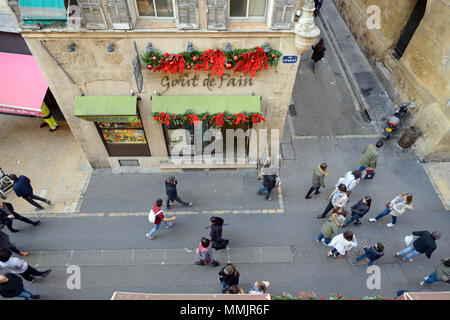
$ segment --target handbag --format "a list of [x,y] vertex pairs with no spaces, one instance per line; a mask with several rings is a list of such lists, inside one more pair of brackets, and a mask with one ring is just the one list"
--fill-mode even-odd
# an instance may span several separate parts
[[404,240],[407,247],[409,247],[413,241],[413,237],[414,239],[413,235],[409,235],[405,237]]

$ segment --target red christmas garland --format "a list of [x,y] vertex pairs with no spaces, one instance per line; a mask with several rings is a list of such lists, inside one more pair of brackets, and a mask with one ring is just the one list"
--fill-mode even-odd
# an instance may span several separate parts
[[260,114],[254,113],[252,116],[252,121],[253,123],[257,123],[263,121],[265,122],[266,121],[264,117]]
[[170,125],[170,115],[166,113],[162,112],[156,116],[155,115],[154,120],[162,124],[165,122],[166,125]]
[[255,47],[255,51],[247,52],[243,52],[241,56],[241,60],[235,65],[234,73],[239,72],[243,72],[245,76],[248,72],[253,77],[255,76],[257,71],[260,71],[264,69],[267,70],[268,66],[267,57],[264,51],[261,47]]
[[201,62],[195,65],[194,69],[196,74],[198,70],[202,70],[206,73],[209,70],[211,70],[212,77],[217,74],[220,78],[223,76],[226,60],[226,56],[221,50],[217,49],[211,49],[206,51],[199,59]]
[[184,71],[185,65],[185,60],[183,55],[182,54],[172,55],[165,53],[161,59],[159,64],[155,67],[153,72],[160,71],[162,70],[165,75],[167,72],[171,72],[173,74],[180,73],[181,75]]
[[216,126],[221,127],[225,124],[224,121],[224,115],[223,113],[219,113],[218,115],[212,117],[211,122],[210,120],[210,124],[214,121]]
[[250,117],[246,117],[245,114],[241,113],[237,113],[239,114],[235,114],[235,118],[232,123],[235,125],[238,125],[240,122],[245,123],[243,122],[248,122],[248,120],[246,120]]

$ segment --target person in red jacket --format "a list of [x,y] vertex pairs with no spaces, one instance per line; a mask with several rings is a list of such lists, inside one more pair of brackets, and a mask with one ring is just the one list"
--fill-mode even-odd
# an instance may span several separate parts
[[158,199],[154,204],[152,210],[155,215],[154,226],[152,230],[148,233],[146,235],[150,240],[154,240],[154,235],[159,228],[162,221],[165,225],[165,229],[172,227],[175,223],[171,221],[177,220],[175,216],[170,218],[165,218],[164,213],[162,209],[163,204],[163,200],[162,199]]

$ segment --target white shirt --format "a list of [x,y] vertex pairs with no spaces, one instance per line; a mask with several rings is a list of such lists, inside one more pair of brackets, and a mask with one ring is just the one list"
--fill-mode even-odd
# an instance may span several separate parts
[[21,274],[27,270],[28,266],[27,262],[21,259],[14,257],[10,257],[8,261],[6,262],[1,262],[0,260],[0,266],[3,268],[8,268],[12,273],[17,274]]

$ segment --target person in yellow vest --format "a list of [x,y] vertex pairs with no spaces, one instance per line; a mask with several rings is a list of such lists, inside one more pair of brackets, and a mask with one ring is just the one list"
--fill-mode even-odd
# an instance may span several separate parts
[[[41,106],[41,113],[42,111],[44,121],[48,124],[50,128],[50,132],[51,132],[57,129],[58,125],[54,118],[53,117],[52,113],[45,103],[44,101]],[[42,125],[41,123],[41,129],[44,125],[45,126],[44,122]]]

